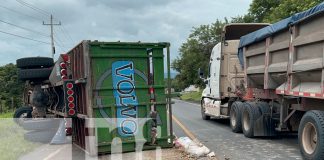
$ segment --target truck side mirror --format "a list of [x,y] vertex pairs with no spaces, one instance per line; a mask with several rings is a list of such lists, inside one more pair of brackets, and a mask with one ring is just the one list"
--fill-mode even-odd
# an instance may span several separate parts
[[203,78],[204,74],[202,69],[200,67],[198,70],[198,74],[200,78]]

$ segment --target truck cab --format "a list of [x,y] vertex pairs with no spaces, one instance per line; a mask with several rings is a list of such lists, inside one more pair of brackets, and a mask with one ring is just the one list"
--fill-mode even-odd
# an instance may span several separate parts
[[[207,78],[204,79],[207,83],[205,88],[202,93],[201,104],[201,111],[203,120],[210,119],[210,117],[219,118],[229,118],[230,114],[230,106],[236,99],[240,98],[244,95],[245,89],[244,73],[243,69],[240,64],[237,54],[237,50],[240,42],[240,37],[251,32],[252,32],[269,25],[261,23],[253,24],[234,23],[224,26],[222,36],[222,41],[215,45],[211,53]],[[203,74],[200,74],[202,79]]]

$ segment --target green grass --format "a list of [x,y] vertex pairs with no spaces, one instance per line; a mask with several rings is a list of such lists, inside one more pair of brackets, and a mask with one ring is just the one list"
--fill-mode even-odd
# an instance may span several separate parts
[[0,118],[13,118],[13,112],[9,112],[5,113],[2,113],[0,114]]
[[202,91],[198,91],[200,92],[190,92],[182,94],[183,95],[179,98],[182,100],[188,101],[197,102],[199,103],[201,99],[201,97]]
[[[37,147],[42,145],[38,143],[34,143],[24,140],[24,135],[25,131],[13,121],[12,117],[12,113],[7,113],[5,114],[1,114],[0,117],[0,147],[0,159],[7,160],[15,160],[17,159],[21,156],[28,153],[28,152],[32,151]],[[2,118],[4,117],[11,117],[9,118]]]

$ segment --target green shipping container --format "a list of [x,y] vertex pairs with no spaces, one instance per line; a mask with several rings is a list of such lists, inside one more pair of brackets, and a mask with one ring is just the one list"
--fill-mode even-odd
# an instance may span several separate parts
[[[172,131],[170,95],[165,92],[170,93],[170,68],[169,43],[149,43],[109,42],[83,41],[68,53],[70,58],[72,77],[78,85],[77,89],[77,117],[73,118],[74,142],[82,148],[86,149],[90,154],[105,153],[110,153],[115,146],[122,146],[122,152],[134,151],[138,145],[144,145],[143,149],[153,149],[157,147],[172,147]],[[164,56],[167,60],[168,79],[165,82],[164,71]],[[91,141],[87,137],[94,137],[95,142]],[[93,121],[87,122],[90,117]]]

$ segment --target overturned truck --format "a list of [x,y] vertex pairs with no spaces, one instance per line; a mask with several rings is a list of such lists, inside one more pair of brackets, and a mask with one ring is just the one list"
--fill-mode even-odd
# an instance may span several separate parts
[[[20,124],[23,125],[32,122],[38,123],[47,118],[51,117],[72,119],[72,129],[73,143],[84,149],[92,155],[99,153],[110,153],[114,149],[113,144],[122,146],[122,152],[133,151],[138,148],[138,143],[142,144],[143,149],[151,149],[157,147],[172,147],[172,122],[170,118],[172,113],[171,107],[170,84],[170,56],[169,43],[144,43],[83,41],[66,54],[61,54],[55,64],[51,58],[39,57],[30,57],[18,59],[17,64],[19,71],[19,79],[26,82],[24,94],[24,103],[26,107],[19,108],[15,114],[15,118],[24,117],[32,118]],[[164,73],[164,56],[167,60],[168,81],[166,88]],[[118,137],[118,141],[113,140]]]

